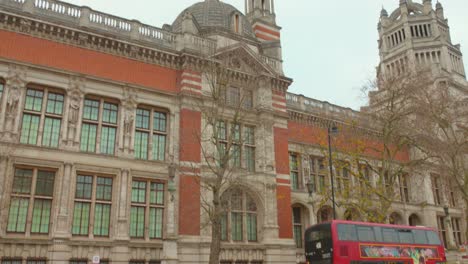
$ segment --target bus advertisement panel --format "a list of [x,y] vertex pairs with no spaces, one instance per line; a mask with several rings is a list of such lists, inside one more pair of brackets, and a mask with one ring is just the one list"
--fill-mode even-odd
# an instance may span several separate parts
[[335,263],[339,264],[343,263],[360,264],[440,264],[446,262],[445,251],[437,232],[431,228],[421,227],[403,226],[335,220],[329,223],[325,223],[309,227],[305,232],[305,255],[308,263]]

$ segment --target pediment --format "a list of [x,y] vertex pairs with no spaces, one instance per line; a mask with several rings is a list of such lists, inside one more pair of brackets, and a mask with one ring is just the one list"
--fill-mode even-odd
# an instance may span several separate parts
[[275,76],[277,75],[273,68],[266,63],[264,61],[261,56],[245,45],[240,44],[236,44],[222,49],[216,54],[214,56],[217,60],[221,61],[224,65],[233,70],[243,72],[249,74],[260,75]]

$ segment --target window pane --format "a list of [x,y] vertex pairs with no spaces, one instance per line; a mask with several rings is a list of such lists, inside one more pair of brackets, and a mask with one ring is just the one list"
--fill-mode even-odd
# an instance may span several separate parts
[[96,200],[107,201],[111,201],[112,197],[112,188],[113,180],[112,178],[102,177],[97,177],[96,196]]
[[115,146],[116,128],[114,127],[109,127],[103,126],[101,130],[100,152],[100,153],[105,154],[112,155],[114,154]]
[[35,193],[36,195],[53,197],[54,184],[55,172],[47,171],[40,171],[39,169],[36,182],[36,189]]
[[246,169],[251,172],[255,171],[255,148],[253,147],[245,147],[245,159]]
[[22,264],[22,259],[18,258],[20,259],[2,259],[2,262],[0,263],[5,264]]
[[137,109],[136,114],[136,128],[149,129],[149,125],[150,111],[143,109]]
[[2,83],[0,83],[0,98],[3,94],[4,88],[4,84]]
[[24,233],[26,225],[28,209],[29,205],[29,198],[12,198],[10,205],[9,215],[7,229],[8,232],[19,232]]
[[291,172],[291,182],[292,188],[293,190],[297,190],[299,186],[298,179],[298,173],[296,172]]
[[154,112],[153,123],[153,128],[155,131],[166,132],[166,114],[161,112]]
[[27,264],[46,264],[46,260],[27,260]]
[[33,216],[31,230],[32,233],[40,233],[47,234],[49,231],[49,226],[51,210],[51,200],[49,200],[35,199],[34,204],[33,212]]
[[248,126],[244,128],[245,144],[252,145],[256,144],[255,143],[255,139],[254,128],[252,127],[248,127]]
[[44,92],[39,90],[28,89],[27,92],[25,104],[25,110],[35,111],[40,112],[42,109],[42,102],[44,94]]
[[33,171],[29,169],[15,169],[15,174],[13,184],[13,188],[12,192],[14,193],[29,194],[31,193],[31,188]]
[[35,115],[27,114],[23,114],[22,128],[20,142],[24,144],[27,144],[36,145],[37,143],[38,130],[39,130],[40,117]]
[[80,150],[84,152],[95,152],[96,150],[96,141],[97,129],[97,125],[93,124],[82,123],[81,139]]
[[300,225],[294,225],[294,234],[295,243],[297,248],[302,248],[302,226]]
[[111,209],[111,205],[109,204],[101,204],[97,203],[95,206],[94,227],[94,232],[93,232],[95,236],[108,236],[109,234],[110,215]]
[[413,233],[416,245],[417,244],[428,244],[428,241],[426,235],[426,231],[424,230],[413,230]]
[[162,234],[163,214],[163,209],[161,208],[150,208],[149,231],[150,238],[162,238]]
[[383,242],[396,243],[400,242],[399,241],[397,230],[392,228],[383,228],[382,231],[383,238]]
[[139,203],[145,203],[146,199],[146,182],[142,181],[133,181],[132,184],[132,202]]
[[257,219],[256,214],[248,213],[247,216],[247,237],[249,241],[256,241],[257,239]]
[[72,232],[73,235],[88,235],[89,223],[90,207],[90,203],[76,202],[75,202],[73,219]]
[[218,121],[217,125],[218,135],[218,140],[225,140],[226,138],[226,125],[224,121]]
[[140,159],[148,159],[148,133],[142,132],[137,131],[135,134],[135,145],[134,149],[135,153],[135,158]]
[[99,108],[100,102],[96,100],[85,99],[84,106],[83,119],[97,121],[99,117]]
[[45,118],[42,145],[48,147],[52,147],[57,148],[59,144],[60,131],[61,125],[61,119],[51,118],[47,117]]
[[77,178],[76,188],[76,192],[75,196],[76,198],[87,199],[91,199],[93,178],[92,176],[86,176],[78,175]]
[[361,226],[357,226],[357,232],[359,241],[364,241],[371,242],[375,241],[374,232],[372,228],[373,227]]
[[151,183],[150,204],[156,204],[163,205],[164,203],[164,184],[158,183]]
[[221,239],[222,241],[226,241],[227,239],[227,215],[228,214],[224,213],[221,219]]
[[72,260],[71,259],[70,264],[88,264],[88,261],[86,260]]
[[231,146],[232,150],[232,163],[233,167],[240,168],[241,166],[241,155],[240,146],[238,145],[233,145]]
[[344,241],[357,241],[356,227],[355,225],[347,224],[338,224],[338,234],[339,240]]
[[139,207],[133,206],[131,207],[130,226],[130,236],[133,237],[144,237],[145,214],[145,207]]
[[64,96],[63,95],[49,92],[48,97],[46,111],[48,113],[60,115],[62,115],[63,109]]
[[232,240],[235,241],[242,241],[243,239],[242,233],[243,228],[242,221],[242,213],[237,213],[233,212],[232,214],[231,212],[231,220]]
[[152,148],[153,154],[153,159],[156,160],[164,161],[165,159],[166,138],[166,137],[167,136],[163,135],[154,134],[153,137],[153,150]]
[[115,124],[117,124],[118,108],[119,107],[115,104],[113,104],[105,102],[103,106],[103,112],[102,121],[106,123]]

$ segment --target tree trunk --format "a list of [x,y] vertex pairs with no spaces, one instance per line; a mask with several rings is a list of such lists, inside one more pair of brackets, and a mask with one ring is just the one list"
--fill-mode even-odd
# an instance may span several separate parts
[[211,221],[212,229],[211,242],[210,247],[210,251],[209,264],[219,264],[220,260],[221,244],[221,223],[222,211],[219,191],[213,189],[213,213]]

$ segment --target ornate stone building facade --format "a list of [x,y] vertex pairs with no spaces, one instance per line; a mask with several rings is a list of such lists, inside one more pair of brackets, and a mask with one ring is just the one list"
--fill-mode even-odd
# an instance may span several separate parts
[[[199,140],[204,121],[196,102],[210,90],[204,64],[214,59],[227,65],[226,74],[237,86],[228,88],[227,95],[235,100],[242,94],[248,97],[241,132],[250,138],[241,148],[240,167],[248,172],[242,185],[225,191],[231,195],[231,215],[224,225],[226,237],[222,244],[221,263],[292,263],[303,262],[300,236],[307,225],[330,219],[329,205],[319,205],[317,196],[310,198],[304,184],[310,179],[329,181],[328,173],[316,173],[309,168],[320,168],[321,163],[305,153],[315,152],[315,157],[321,158],[316,135],[327,131],[321,124],[331,120],[340,121],[359,116],[359,112],[286,92],[292,81],[283,74],[280,34],[281,29],[275,22],[274,0],[248,0],[244,14],[230,5],[217,0],[205,0],[185,9],[172,24],[159,28],[55,0],[0,0],[0,256],[2,263],[89,263],[97,255],[102,263],[206,263],[209,255],[210,232],[202,208],[203,191],[198,180],[206,165]],[[400,8],[389,17],[383,11],[381,21],[381,71],[394,71],[400,61],[440,61],[449,78],[466,85],[459,47],[452,45],[441,5],[432,11],[431,1],[425,0],[423,5],[402,1]],[[400,223],[436,226],[444,211],[437,186],[429,179],[424,182],[422,198],[415,195],[394,203],[394,218]],[[443,229],[446,238],[459,243],[465,239],[462,204],[454,204],[451,208],[454,229]],[[344,219],[346,208],[338,208],[337,216]],[[409,183],[409,193],[415,192]]]

